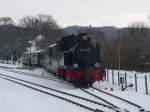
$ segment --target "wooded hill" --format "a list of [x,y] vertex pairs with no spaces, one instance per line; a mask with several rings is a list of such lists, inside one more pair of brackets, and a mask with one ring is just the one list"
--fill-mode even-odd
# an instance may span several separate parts
[[[0,58],[3,59],[5,58],[10,59],[11,55],[13,54],[15,59],[17,60],[26,49],[28,46],[28,41],[35,41],[37,45],[37,49],[42,49],[46,48],[60,38],[65,35],[82,33],[83,32],[88,33],[88,35],[92,37],[92,40],[101,44],[101,54],[102,64],[106,67],[118,69],[120,64],[120,69],[134,70],[145,71],[149,71],[150,69],[150,30],[145,24],[141,23],[134,23],[129,26],[125,28],[118,28],[110,26],[106,27],[95,27],[89,26],[85,27],[77,26],[70,26],[65,28],[61,28],[51,16],[45,15],[39,15],[37,16],[27,16],[21,19],[19,24],[17,25],[13,23],[12,19],[8,17],[2,18],[0,20]],[[39,39],[41,40],[36,41],[39,35],[40,35],[44,38]],[[119,65],[119,61],[120,59],[120,63]]]

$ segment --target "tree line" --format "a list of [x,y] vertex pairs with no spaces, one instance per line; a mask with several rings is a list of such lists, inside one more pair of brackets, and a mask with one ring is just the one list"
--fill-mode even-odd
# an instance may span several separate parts
[[119,28],[110,26],[106,27],[90,27],[92,26],[86,27],[81,27],[69,28],[73,30],[74,28],[74,32],[78,33],[80,32],[84,32],[88,33],[88,35],[92,37],[94,41],[100,43],[101,47],[101,56],[102,66],[106,67],[107,68],[130,70],[145,71],[150,71],[150,31],[149,26],[142,22],[134,22],[124,28]]
[[107,42],[104,49],[105,53],[104,58],[105,65],[106,63],[109,68],[121,69],[130,70],[146,71],[150,71],[150,51],[149,53],[150,47],[150,31],[149,27],[145,24],[140,22],[136,22],[131,24],[126,28],[117,29],[117,34],[116,38],[111,39],[111,41]]
[[135,22],[131,24],[127,27],[126,28],[106,27],[94,27],[90,26],[86,27],[80,27],[80,26],[73,28],[61,28],[58,23],[54,20],[52,16],[48,15],[40,14],[41,15],[33,16],[26,16],[20,19],[18,23],[15,23],[11,17],[1,17],[0,20],[0,59],[4,59],[5,58],[10,59],[12,54],[13,55],[15,60],[17,60],[26,49],[28,46],[28,41],[32,41],[36,42],[36,45],[37,49],[44,49],[46,48],[64,35],[66,35],[70,33],[79,33],[83,32],[88,33],[88,35],[92,37],[92,42],[96,42],[100,43],[101,47],[101,61],[104,66],[108,68],[121,69],[129,70],[148,71],[150,70],[150,31],[149,26],[145,24],[140,22]]
[[[39,49],[43,49],[47,47],[54,42],[63,35],[63,32],[61,28],[53,18],[52,16],[43,14],[39,14],[41,15],[33,16],[26,16],[20,19],[18,23],[15,23],[11,17],[1,17],[0,20],[0,59],[10,59],[13,54],[14,59],[17,60],[26,49],[28,46],[29,48],[28,41],[32,41],[31,40],[36,42],[38,50]],[[42,36],[42,37],[39,42],[37,38],[39,36],[39,35]]]

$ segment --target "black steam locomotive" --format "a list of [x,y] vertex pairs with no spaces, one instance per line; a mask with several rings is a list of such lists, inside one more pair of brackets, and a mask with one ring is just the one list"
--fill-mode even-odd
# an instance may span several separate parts
[[49,47],[48,49],[44,50],[38,54],[39,61],[39,65],[45,68],[51,72],[53,72],[57,74],[58,76],[63,78],[67,81],[71,82],[72,83],[76,86],[78,87],[81,86],[91,86],[95,81],[99,81],[104,79],[106,75],[104,74],[106,74],[104,69],[99,66],[101,65],[100,58],[100,45],[98,44],[93,44],[90,37],[86,36],[88,35],[84,33],[77,35],[71,35],[63,37],[58,41],[54,44],[50,46]]

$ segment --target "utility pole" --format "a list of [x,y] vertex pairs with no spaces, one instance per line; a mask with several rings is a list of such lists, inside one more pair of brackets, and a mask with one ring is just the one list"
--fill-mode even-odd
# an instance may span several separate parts
[[5,59],[7,65],[8,62],[8,46],[4,46],[5,50]]
[[31,72],[31,53],[32,41],[28,41],[29,46],[30,48],[29,61],[29,66]]
[[14,64],[14,56],[12,52],[11,55],[11,63]]
[[117,34],[118,40],[118,68],[120,72],[120,65],[121,67],[120,62],[120,30],[119,28],[117,32],[118,36]]

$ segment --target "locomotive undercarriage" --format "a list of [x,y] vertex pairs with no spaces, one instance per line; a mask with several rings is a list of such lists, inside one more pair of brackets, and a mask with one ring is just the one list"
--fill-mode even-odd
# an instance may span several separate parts
[[73,83],[75,87],[82,87],[80,88],[84,87],[82,88],[87,88],[91,86],[92,86],[92,84],[96,81],[87,80],[87,78],[85,77],[81,77],[81,78],[77,80],[72,82]]
[[87,88],[91,86],[92,86],[92,84],[96,81],[103,80],[105,72],[106,71],[99,70],[95,70],[97,69],[89,71],[87,70],[75,69],[71,68],[67,69],[66,68],[64,69],[59,69],[58,72],[59,76],[63,78],[65,80],[72,83],[72,85],[73,83],[75,87],[82,87]]

